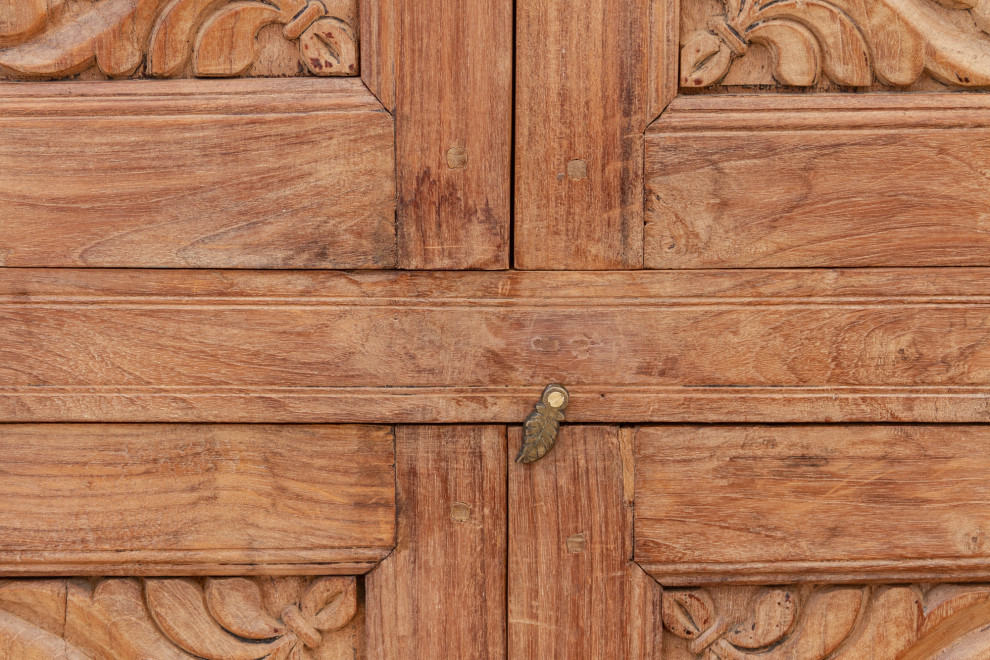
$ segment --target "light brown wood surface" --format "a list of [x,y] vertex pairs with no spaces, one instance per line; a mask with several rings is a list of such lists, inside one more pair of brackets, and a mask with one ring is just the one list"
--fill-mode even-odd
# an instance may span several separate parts
[[362,81],[388,111],[394,114],[396,105],[396,50],[397,46],[396,17],[396,2],[392,0],[359,0],[360,10],[360,68]]
[[941,271],[706,271],[619,273],[354,273],[154,271],[12,271],[0,284],[0,408],[4,421],[217,421],[522,422],[547,382],[563,382],[573,393],[567,419],[574,421],[986,421],[985,383],[990,376],[990,336],[986,327],[988,270],[950,269]]
[[[508,648],[509,658],[608,658],[643,659],[660,657],[661,639],[661,587],[632,561],[633,517],[631,483],[632,456],[627,437],[621,440],[618,426],[566,426],[561,430],[555,450],[534,464],[511,464],[509,469]],[[523,439],[520,427],[510,428],[509,457],[515,456]]]
[[[511,135],[512,112],[513,8],[510,2],[483,0],[378,0],[380,15],[388,15],[388,5],[394,5],[396,139],[398,194],[399,267],[413,269],[503,269],[509,266]],[[384,43],[389,36],[387,24],[382,24],[383,32],[375,38]],[[383,77],[380,89],[389,83]]]
[[195,578],[12,580],[0,582],[0,657],[4,660],[37,660],[58,658],[68,660],[112,659],[117,660],[234,660],[352,660],[363,656],[363,610],[355,577],[281,578]]
[[506,621],[506,548],[508,512],[506,506],[506,428],[498,426],[399,426],[396,431],[396,465],[398,520],[397,549],[367,576],[368,656],[384,660],[416,657],[431,658],[505,658]]
[[913,96],[907,99],[875,94],[854,96],[827,95],[811,97],[719,96],[678,97],[647,133],[645,263],[648,268],[688,268],[987,265],[990,240],[985,209],[990,199],[985,146],[990,138],[990,107],[984,95]]
[[104,83],[63,83],[41,86],[0,84],[0,188],[0,265],[17,266],[332,268],[390,267],[395,265],[395,224],[393,122],[358,80],[329,81],[237,81],[200,84],[160,82]]
[[771,583],[782,580],[977,579],[983,575],[990,549],[987,538],[990,516],[984,503],[990,483],[983,458],[990,431],[985,426],[808,426],[769,426],[643,427],[635,433],[636,560],[664,584],[709,583],[724,581]]
[[650,0],[648,68],[647,73],[648,94],[647,99],[647,124],[655,120],[666,107],[677,95],[679,88],[679,55],[680,49],[679,36],[681,25],[681,0]]
[[516,75],[514,266],[521,269],[605,269],[642,267],[643,184],[642,141],[649,106],[657,107],[657,92],[648,84],[651,0],[583,0],[579,1],[523,0],[517,6]]
[[0,574],[197,574],[365,572],[394,547],[394,488],[392,431],[387,427],[358,426],[226,425],[45,425],[0,425],[0,452],[4,456],[0,486]]
[[[631,658],[769,660],[923,660],[990,656],[985,454],[990,406],[990,264],[986,241],[988,102],[981,94],[901,94],[989,84],[990,3],[979,0],[756,0],[522,0],[517,4],[476,0],[0,0],[0,80],[0,108],[0,575],[31,578],[0,581],[0,660],[67,658],[282,660],[385,658]],[[524,420],[551,381],[569,388],[568,408],[555,448],[533,465],[514,464]]]

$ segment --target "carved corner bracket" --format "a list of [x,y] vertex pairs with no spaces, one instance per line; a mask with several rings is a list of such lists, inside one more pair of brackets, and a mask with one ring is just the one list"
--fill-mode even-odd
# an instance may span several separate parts
[[226,77],[245,75],[260,57],[259,34],[269,25],[281,26],[282,51],[293,46],[298,50],[297,74],[320,76],[352,76],[358,74],[357,8],[354,0],[129,0],[22,0],[0,3],[0,72],[4,77],[26,79],[61,79],[95,67],[109,78],[124,78],[139,75],[162,78],[187,76]]

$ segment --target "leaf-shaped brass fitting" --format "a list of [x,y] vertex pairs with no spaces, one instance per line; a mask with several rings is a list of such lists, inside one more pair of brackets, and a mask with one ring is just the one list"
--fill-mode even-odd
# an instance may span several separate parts
[[555,445],[560,422],[564,419],[564,410],[569,402],[569,392],[560,384],[550,384],[544,390],[540,400],[536,405],[534,412],[529,415],[524,424],[524,437],[522,446],[516,458],[516,463],[532,463],[546,455]]

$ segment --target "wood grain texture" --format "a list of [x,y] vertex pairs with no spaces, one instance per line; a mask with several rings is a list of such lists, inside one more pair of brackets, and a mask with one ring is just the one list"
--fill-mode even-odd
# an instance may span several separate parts
[[785,426],[643,427],[635,437],[636,560],[665,585],[711,583],[724,581],[755,582],[834,580],[973,579],[983,574],[990,551],[986,532],[990,524],[983,502],[990,487],[983,455],[990,433],[985,426]]
[[15,2],[8,0],[0,4],[0,79],[48,80],[79,76],[84,79],[149,77],[318,76],[357,76],[357,0],[270,0],[264,3],[198,0],[31,0]]
[[[56,86],[0,85],[0,199],[0,265],[35,266],[326,268],[394,266],[395,258],[393,133],[391,120],[358,80],[252,84],[252,80],[199,86],[153,82],[131,83],[118,93],[112,84],[63,83]],[[24,88],[38,89],[37,95],[24,94]]]
[[396,2],[392,0],[359,0],[361,37],[360,41],[361,77],[364,83],[390,113],[394,113],[396,106],[396,60],[397,38],[395,8]]
[[[556,449],[535,464],[509,464],[509,530],[508,657],[517,658],[610,658],[643,659],[660,657],[661,631],[661,588],[629,559],[632,552],[632,502],[624,486],[625,464],[619,427],[564,426]],[[510,428],[509,456],[515,456],[522,440],[520,427]]]
[[515,200],[514,266],[523,269],[613,269],[642,267],[643,184],[642,141],[653,85],[647,81],[650,66],[650,0],[587,0],[575,1],[522,0],[517,4]]
[[980,95],[903,95],[868,95],[851,96],[824,95],[808,98],[680,97],[647,132],[645,262],[648,268],[986,265],[990,242],[985,209],[990,200],[985,146],[990,138],[990,105]]
[[394,552],[367,576],[368,657],[385,660],[415,657],[444,658],[505,658],[506,619],[506,437],[504,427],[426,426],[396,428],[396,469],[398,508],[398,544]]
[[295,564],[300,572],[310,572],[316,563],[323,572],[334,572],[328,564],[343,563],[351,573],[361,564],[366,572],[394,546],[394,492],[392,435],[388,427],[185,425],[15,425],[0,425],[0,452],[5,456],[0,483],[0,535],[0,575],[55,574],[69,566],[74,574],[104,574],[127,569],[139,574],[175,573],[179,569],[202,575],[204,565],[228,574],[249,563],[257,570],[270,562],[280,568]]
[[[394,5],[397,44],[395,63],[396,140],[398,195],[399,267],[411,269],[503,269],[509,266],[510,189],[512,104],[513,3],[484,0],[380,0],[382,13]],[[458,149],[466,159],[456,163],[447,154]],[[386,30],[380,38],[389,38]]]
[[3,421],[370,421],[374,422],[523,421],[546,383],[560,382],[570,390],[569,421],[986,421],[988,411],[990,272],[981,269],[911,270],[559,273],[250,272],[11,269],[0,282],[0,409]]
[[364,616],[355,577],[285,578],[123,579],[11,580],[0,582],[0,660],[112,658],[116,660],[234,660],[352,660],[363,655],[362,634]]
[[866,3],[857,0],[773,1],[759,0],[747,3],[695,1],[687,3],[682,29],[681,86],[688,88],[706,87],[722,83],[733,85],[759,85],[774,84],[807,87],[828,83],[846,88],[882,85],[904,89],[926,75],[945,85],[960,87],[986,86],[990,81],[990,7],[980,0],[876,0]]
[[679,34],[681,23],[680,10],[681,0],[651,0],[649,25],[650,29],[650,48],[648,56],[648,78],[649,89],[647,115],[647,124],[652,123],[676,96],[679,88]]
[[714,587],[706,589],[668,590],[664,592],[665,660],[682,660],[725,656],[745,660],[764,658],[814,660],[914,660],[937,658],[980,657],[988,649],[988,624],[990,620],[990,590],[985,584],[881,585],[862,587],[835,587],[812,585],[794,585],[767,587]]

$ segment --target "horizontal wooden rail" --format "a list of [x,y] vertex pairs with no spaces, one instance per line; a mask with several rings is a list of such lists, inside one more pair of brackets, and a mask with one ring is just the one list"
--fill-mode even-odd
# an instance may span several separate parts
[[710,422],[865,421],[974,422],[990,420],[990,269],[933,269],[531,273],[9,270],[0,281],[0,420],[11,421],[521,423],[548,382],[562,382],[572,393],[569,422]]

